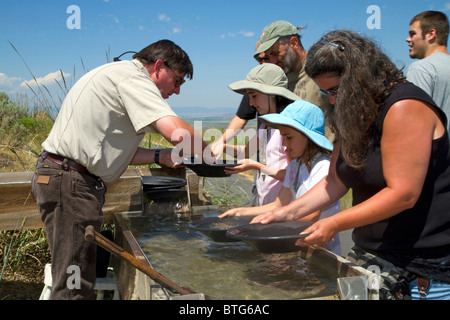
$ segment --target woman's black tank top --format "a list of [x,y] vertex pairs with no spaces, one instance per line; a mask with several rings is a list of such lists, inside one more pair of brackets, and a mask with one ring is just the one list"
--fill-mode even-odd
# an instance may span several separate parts
[[[414,255],[424,251],[433,256],[433,250],[439,251],[450,246],[450,153],[448,133],[446,129],[445,134],[440,138],[433,141],[430,162],[422,193],[415,206],[388,219],[365,226],[353,229],[353,239],[355,244],[367,250],[382,251],[399,251]],[[355,170],[347,165],[340,156],[337,162],[337,174],[347,187],[352,188],[353,194],[353,205],[357,205],[371,197],[386,186],[383,174],[380,142],[382,134],[383,121],[390,107],[399,100],[410,99],[420,100],[434,106],[446,127],[447,118],[442,111],[424,91],[411,83],[406,82],[395,86],[392,93],[381,107],[377,125],[371,137],[374,141],[373,146],[369,152],[366,164],[362,170]]]

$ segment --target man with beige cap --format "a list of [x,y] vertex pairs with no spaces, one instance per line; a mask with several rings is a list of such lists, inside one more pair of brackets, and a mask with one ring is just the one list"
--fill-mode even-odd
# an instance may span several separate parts
[[255,57],[264,51],[269,63],[273,63],[281,67],[288,77],[288,88],[302,99],[312,103],[320,107],[326,103],[326,97],[320,94],[319,89],[315,83],[306,74],[304,69],[305,63],[305,59],[307,52],[303,46],[301,40],[301,36],[297,33],[302,27],[297,27],[286,21],[276,21],[265,27],[260,40],[260,45],[255,53]]
[[[327,97],[320,94],[319,89],[312,79],[307,76],[304,70],[305,63],[305,59],[307,52],[304,48],[301,42],[301,36],[297,33],[302,27],[297,27],[286,21],[276,21],[265,27],[258,43],[254,56],[257,61],[263,54],[265,59],[264,62],[276,64],[282,68],[288,77],[288,89],[293,92],[302,99],[321,107],[328,103]],[[240,127],[228,128],[236,130],[243,128],[249,119],[256,118],[256,112],[250,105],[241,103],[234,119],[232,123],[237,123],[236,118],[241,118]],[[253,118],[248,116],[243,120],[242,115],[246,115],[253,114]]]

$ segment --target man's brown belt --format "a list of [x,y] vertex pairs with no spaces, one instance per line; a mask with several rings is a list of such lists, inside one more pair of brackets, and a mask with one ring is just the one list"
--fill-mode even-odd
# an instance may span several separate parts
[[99,179],[98,177],[92,174],[83,166],[72,160],[62,156],[50,153],[46,151],[45,150],[42,154],[43,158],[51,161],[59,165],[60,165],[66,170],[70,169],[79,172],[79,173],[89,175],[97,179]]

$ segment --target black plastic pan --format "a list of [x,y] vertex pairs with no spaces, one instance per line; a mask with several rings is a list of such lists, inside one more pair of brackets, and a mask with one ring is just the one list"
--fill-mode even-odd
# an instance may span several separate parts
[[224,168],[229,167],[238,166],[237,161],[228,161],[225,163],[216,163],[212,164],[202,163],[197,163],[193,160],[183,163],[187,167],[193,171],[199,176],[206,177],[227,177],[231,175],[225,173]]
[[163,190],[170,189],[177,189],[186,186],[187,180],[183,178],[170,177],[160,176],[142,176],[142,180],[144,192],[147,191]]
[[299,251],[301,247],[294,245],[299,238],[304,238],[308,236],[308,234],[304,234],[300,235],[300,233],[310,226],[313,223],[297,221],[287,221],[285,222],[275,222],[267,224],[260,224],[260,223],[244,225],[229,229],[227,232],[227,237],[237,240],[241,240],[247,243],[256,250],[263,253],[278,253]]
[[253,217],[226,217],[221,219],[217,217],[208,217],[201,220],[197,220],[189,224],[188,228],[191,230],[200,232],[217,242],[235,242],[240,240],[227,237],[227,231],[232,228],[240,226],[249,224]]

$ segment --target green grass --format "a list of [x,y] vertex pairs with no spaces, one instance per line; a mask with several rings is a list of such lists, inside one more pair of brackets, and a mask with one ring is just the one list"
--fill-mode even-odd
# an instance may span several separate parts
[[33,265],[36,270],[31,274],[35,275],[37,271],[37,275],[41,275],[45,265],[51,259],[48,246],[47,239],[44,229],[32,229],[28,230],[0,231],[0,259],[1,263],[0,282],[5,274],[10,278],[30,271],[28,266]]

